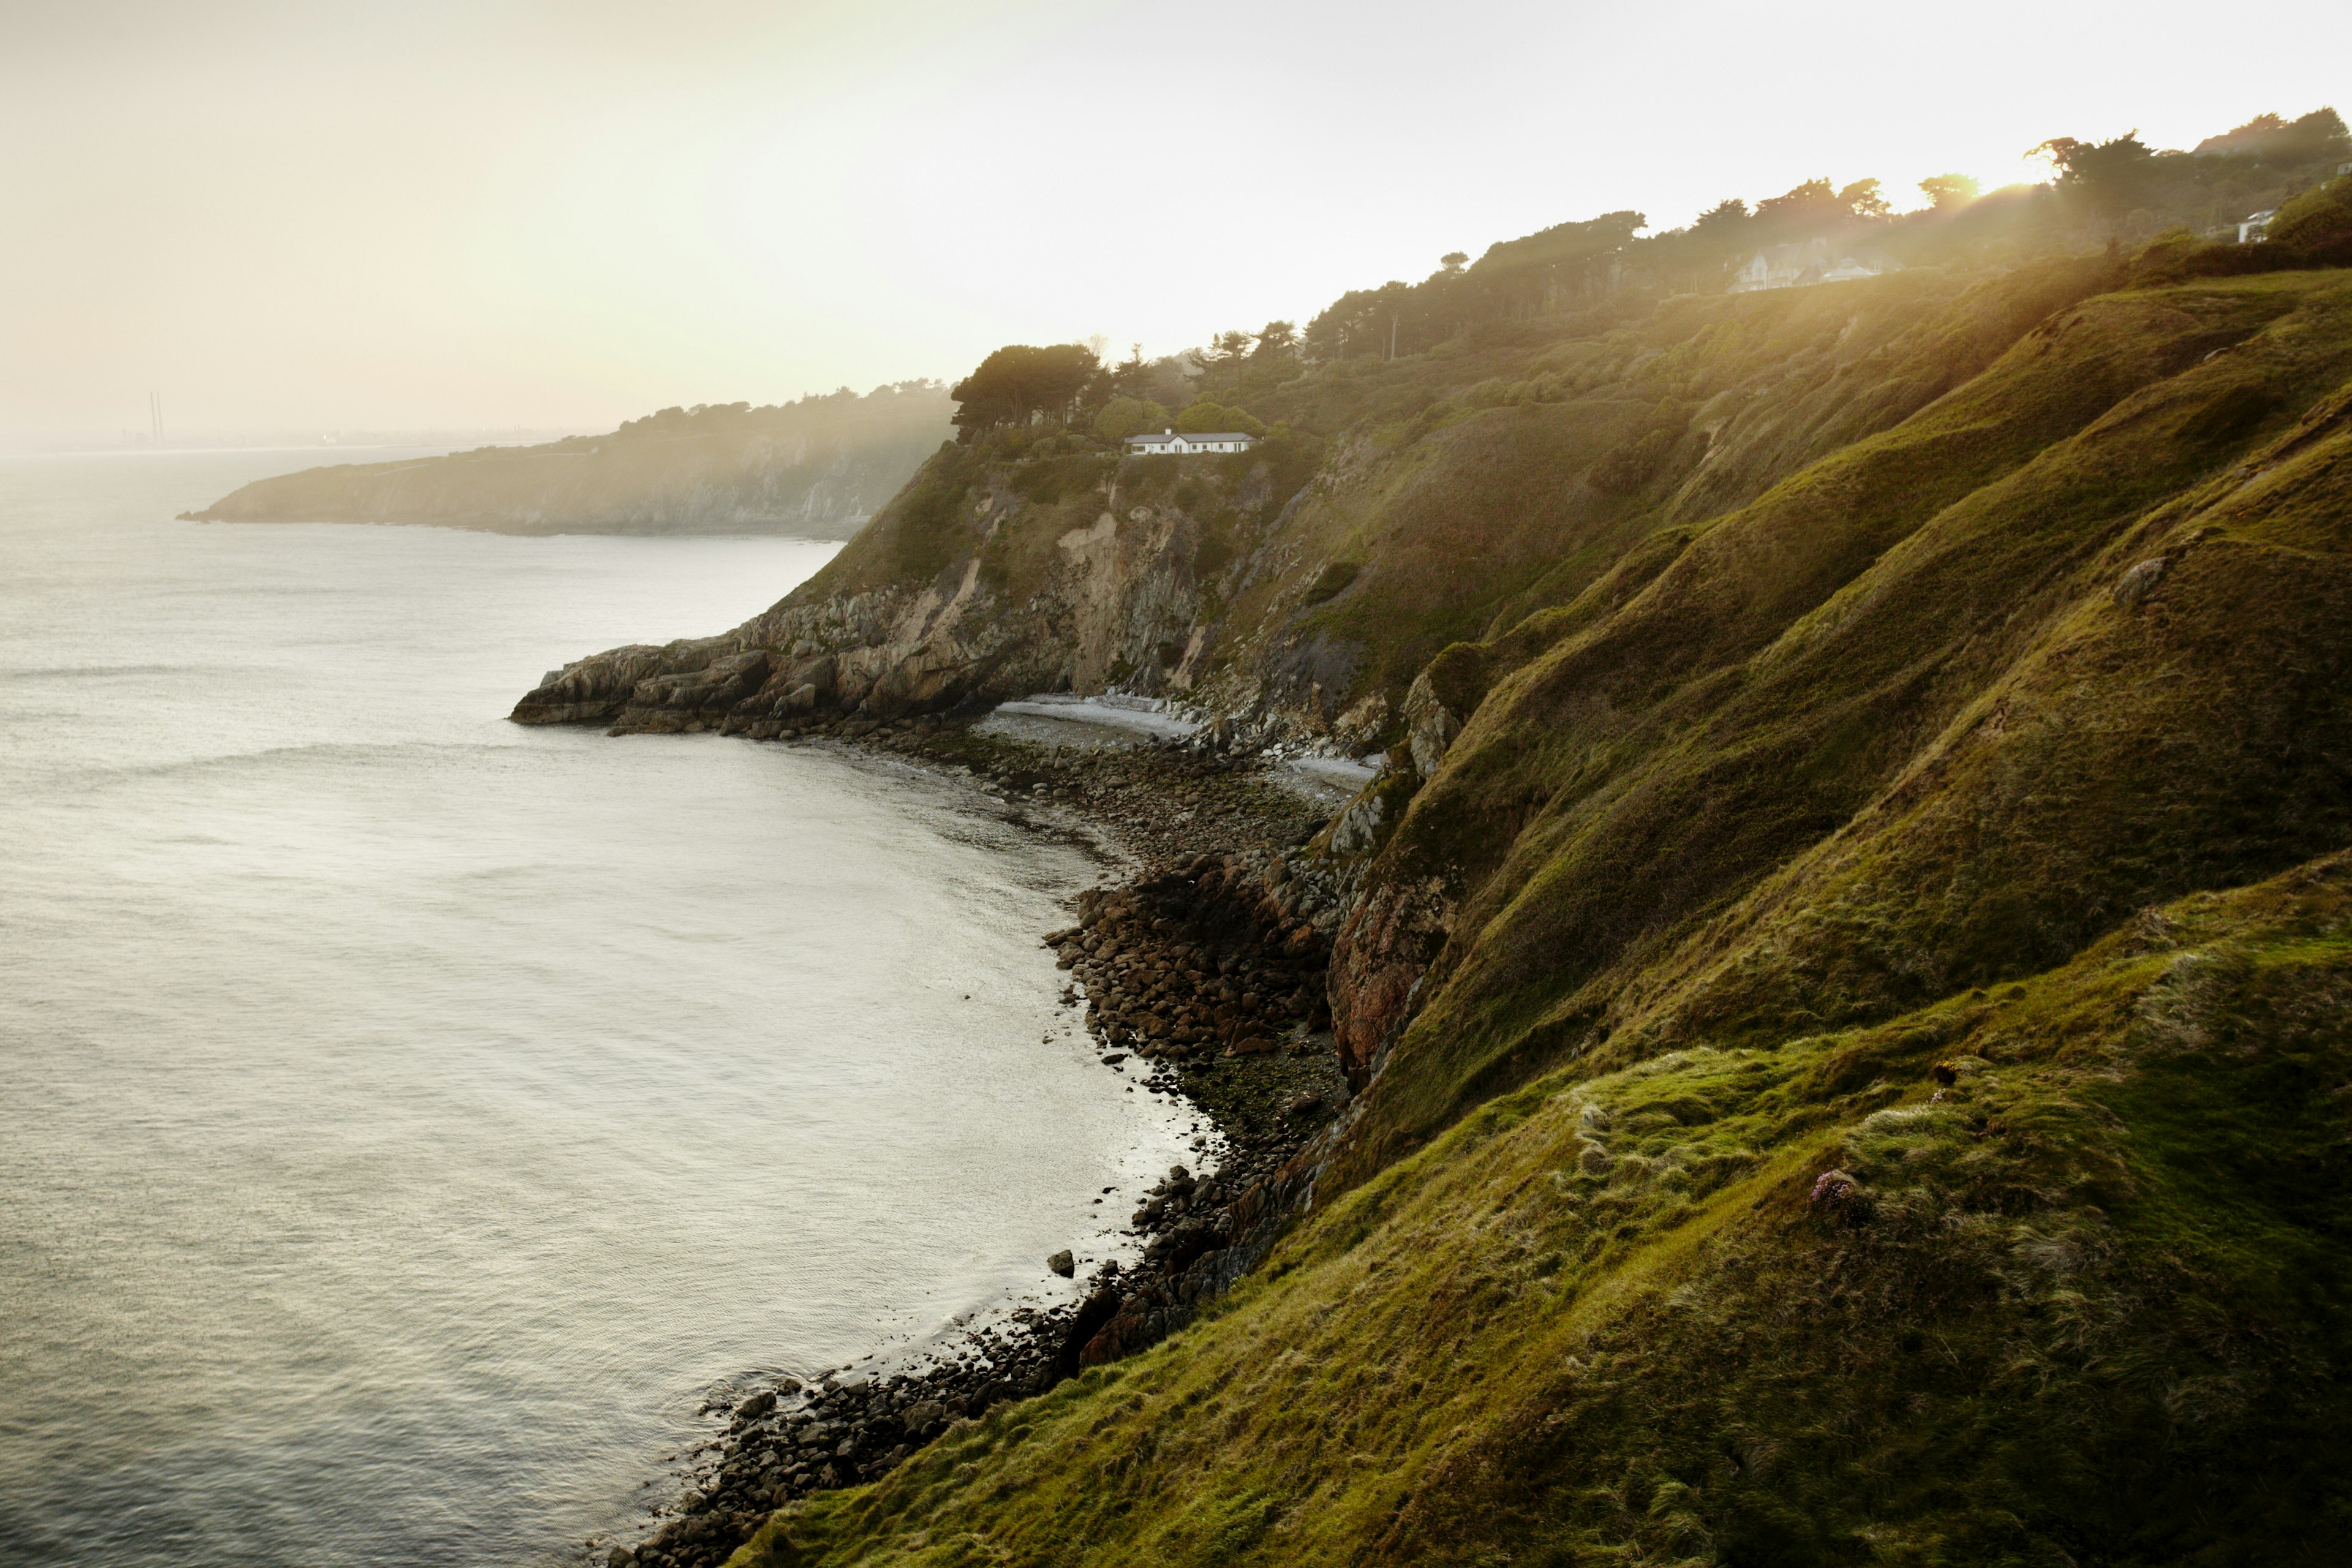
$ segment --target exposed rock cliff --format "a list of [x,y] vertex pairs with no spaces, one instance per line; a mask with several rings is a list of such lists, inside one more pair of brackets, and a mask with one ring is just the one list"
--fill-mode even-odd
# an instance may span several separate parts
[[[1692,518],[1718,513],[1825,453],[1898,421],[1995,357],[2035,320],[2094,284],[2091,269],[2068,264],[1984,285],[1921,272],[1853,289],[1676,302],[1658,312],[1562,326],[1514,345],[1390,363],[1346,362],[1270,395],[1268,412],[1300,417],[1248,455],[1130,459],[1073,434],[1028,442],[997,437],[940,451],[835,562],[763,616],[719,637],[617,650],[572,664],[517,706],[517,720],[770,733],[814,717],[887,717],[1040,690],[1126,690],[1176,698],[1231,721],[1223,732],[1241,744],[1283,738],[1365,753],[1412,734],[1425,754],[1465,716],[1412,691],[1416,677],[1448,643],[1500,635],[1540,610],[1573,616],[1633,592],[1670,560]],[[1591,471],[1664,417],[1679,432],[1643,481],[1628,489],[1596,489]],[[1305,421],[1352,417],[1328,437],[1307,433]],[[1361,413],[1382,405],[1412,411],[1391,423]]]

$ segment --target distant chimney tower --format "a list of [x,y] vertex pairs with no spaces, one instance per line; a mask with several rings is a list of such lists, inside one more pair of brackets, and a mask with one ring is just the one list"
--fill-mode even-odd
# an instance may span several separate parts
[[163,438],[163,427],[159,392],[150,392],[151,445],[157,449],[162,448]]

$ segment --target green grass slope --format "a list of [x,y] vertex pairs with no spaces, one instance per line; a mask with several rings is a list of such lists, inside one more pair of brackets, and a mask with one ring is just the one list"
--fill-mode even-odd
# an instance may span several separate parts
[[[1378,694],[1398,708],[1413,676],[1449,642],[1498,636],[1535,611],[1572,602],[1657,530],[1722,513],[1823,456],[1890,426],[1977,373],[2052,310],[2084,297],[2110,274],[2103,262],[2066,259],[1982,282],[1939,271],[1900,274],[1844,289],[1793,289],[1756,296],[1680,296],[1622,321],[1568,317],[1528,327],[1514,345],[1476,349],[1452,343],[1406,362],[1343,362],[1265,398],[1270,414],[1350,438],[1282,539],[1308,576],[1330,561],[1360,567],[1343,593],[1299,616],[1289,635],[1350,649],[1354,699]],[[1260,623],[1297,585],[1275,580],[1238,605],[1244,624]]]
[[1835,288],[1673,300],[1528,322],[1503,344],[1453,342],[1397,361],[1351,360],[1315,367],[1253,397],[1280,433],[1246,457],[1129,459],[1080,432],[992,432],[939,453],[836,558],[781,607],[878,592],[952,596],[972,561],[1002,606],[1075,595],[1062,541],[1115,513],[1122,531],[1172,522],[1170,547],[1198,608],[1162,661],[1171,672],[1198,633],[1202,650],[1173,687],[1223,710],[1289,706],[1312,727],[1359,703],[1396,715],[1416,674],[1449,643],[1500,636],[1538,612],[1568,605],[1636,560],[1657,534],[1696,527],[1823,458],[1894,426],[1982,370],[2041,320],[2112,280],[2116,268],[2100,259],[2065,259],[1987,279],[1927,269]]
[[[2345,504],[2352,481],[2340,389],[2352,374],[2352,279],[2311,272],[2099,298],[2053,319],[1979,377],[1896,427],[1819,462],[1702,531],[1624,605],[1540,650],[1497,683],[1389,846],[1389,879],[1450,878],[1463,907],[1351,1161],[1367,1169],[1511,1080],[1629,1027],[1694,965],[1709,965],[1708,1001],[1682,997],[1642,1040],[1696,1026],[1728,1037],[1857,1017],[2058,961],[2137,904],[2253,877],[2344,842],[2348,712],[2341,694]],[[2117,600],[2120,577],[2145,558],[2164,563],[2145,603]],[[1730,906],[1778,873],[1777,921]]]
[[[1430,667],[1470,722],[1374,858],[1340,966],[1422,941],[1430,967],[1320,1177],[1318,1204],[1257,1273],[1162,1347],[950,1432],[875,1487],[795,1504],[743,1549],[744,1564],[2193,1564],[2332,1563],[2352,1521],[2352,275],[2288,271],[2062,297],[2041,324],[1972,337],[1978,369],[1940,387],[1879,366],[1831,403],[1835,367],[1777,416],[1706,436],[1769,447],[1727,512],[1675,512],[1705,470],[1696,415],[1586,538],[1615,541],[1554,598]],[[1296,511],[1412,531],[1414,466],[1495,447],[1493,410],[1460,395],[1364,460],[1353,502],[1341,451]],[[1417,929],[1391,913],[1435,887],[1450,914]]]
[[782,1512],[736,1559],[756,1564],[1843,1563],[2321,1563],[2352,1524],[2352,1394],[2343,1386],[2352,1273],[2352,866],[2335,857],[2253,887],[2148,911],[2057,971],[1866,1027],[1752,1047],[1685,1048],[1603,1072],[1559,1071],[1489,1105],[1319,1215],[1205,1321],[1149,1353],[954,1430],[883,1483]]

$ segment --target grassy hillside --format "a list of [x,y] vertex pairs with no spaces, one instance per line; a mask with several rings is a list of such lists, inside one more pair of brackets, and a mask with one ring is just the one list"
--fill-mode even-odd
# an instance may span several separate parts
[[[1390,847],[1396,866],[1448,879],[1464,900],[1454,937],[1423,986],[1431,998],[1389,1064],[1383,1108],[1361,1133],[1372,1162],[1517,1074],[1616,1042],[1757,1037],[1869,1016],[2060,961],[2138,904],[2256,876],[2347,842],[2352,711],[2341,691],[2348,585],[2341,556],[2352,437],[2343,417],[2352,363],[2352,279],[2329,271],[2105,296],[2053,317],[1980,376],[1893,430],[1839,452],[1705,529],[1622,609],[1559,640],[1499,681]],[[2160,562],[2145,601],[2117,597],[2119,580],[2144,560]]]
[[908,383],[861,396],[846,391],[761,409],[740,404],[660,411],[610,433],[526,447],[493,447],[396,463],[331,466],[256,481],[192,516],[218,522],[322,521],[438,525],[510,532],[699,533],[783,532],[815,537],[846,537],[898,489],[949,434],[950,400],[933,383]]
[[[1516,348],[1382,363],[1393,416],[1308,433],[1319,466],[1212,578],[1225,625],[1250,627],[1201,689],[1345,643],[1344,702],[1428,679],[1468,722],[1424,784],[1404,771],[1334,967],[1334,1004],[1364,1093],[1328,1148],[1316,1204],[1261,1271],[1169,1343],[951,1432],[877,1486],[793,1504],[740,1554],[755,1563],[2316,1563],[2352,1525],[2352,273],[2315,269],[2168,282],[2089,260],[1977,280],[1915,276],[1759,299],[1688,301]],[[976,511],[975,485],[1043,510],[1127,481],[1097,458],[964,450],[835,565],[841,579],[905,568],[911,538],[952,578],[967,529],[1016,591],[1051,581]],[[1252,473],[1235,462],[1200,475],[1185,517],[1215,526]]]
[[[950,1433],[874,1487],[792,1504],[744,1552],[753,1563],[2255,1563],[2321,1562],[2352,1527],[2352,178],[2290,201],[2263,247],[2160,233],[2146,246],[1737,296],[1466,281],[1462,319],[1416,352],[1227,363],[1203,384],[1268,431],[1247,455],[1128,458],[1083,406],[967,428],[806,585],[731,634],[579,660],[523,700],[520,719],[754,734],[849,733],[1045,688],[1161,693],[1217,719],[1218,744],[1311,741],[1393,764],[1318,842],[1312,875],[1348,897],[1328,996],[1354,1101],[1312,1152],[1315,1200],[1265,1268],[1168,1344]],[[1593,236],[1570,226],[1503,258],[1521,271]]]
[[1996,990],[1973,990],[1878,1026],[1735,1047],[1690,1047],[1607,1070],[1555,1073],[1499,1100],[1320,1214],[1205,1321],[1143,1356],[955,1430],[883,1483],[781,1513],[737,1560],[756,1564],[2325,1563],[2347,1523],[2347,1288],[2351,1284],[2346,1089],[2352,1068],[2352,869],[2339,856],[2244,889],[2147,911],[2063,967]]
[[[1629,571],[1655,570],[1698,526],[1822,457],[1893,426],[1980,371],[2048,313],[2116,280],[2108,262],[2061,258],[1992,276],[1926,269],[1833,288],[1746,296],[1677,297],[1652,309],[1564,316],[1528,325],[1502,345],[1457,341],[1405,359],[1338,361],[1297,374],[1258,397],[1274,433],[1251,454],[1182,459],[1124,458],[1113,443],[1071,428],[992,430],[939,452],[833,563],[755,623],[676,656],[688,666],[757,647],[787,654],[822,607],[876,595],[913,619],[876,626],[858,644],[919,668],[938,706],[1060,685],[1177,695],[1294,733],[1331,735],[1354,750],[1394,742],[1412,680],[1449,643],[1504,636],[1539,610],[1563,613],[1584,594],[1624,592]],[[663,720],[741,729],[771,718],[773,703],[736,692],[724,706]],[[619,713],[643,659],[618,666],[603,711]],[[955,603],[953,645],[914,605]],[[804,662],[772,679],[781,691],[809,678]],[[530,707],[571,713],[576,692]]]

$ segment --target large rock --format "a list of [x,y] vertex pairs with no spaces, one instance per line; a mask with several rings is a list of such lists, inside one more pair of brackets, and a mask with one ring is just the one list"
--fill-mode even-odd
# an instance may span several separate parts
[[1445,753],[1461,731],[1463,721],[1437,697],[1426,669],[1416,677],[1409,689],[1402,713],[1407,726],[1407,744],[1416,772],[1423,781],[1433,776]]

